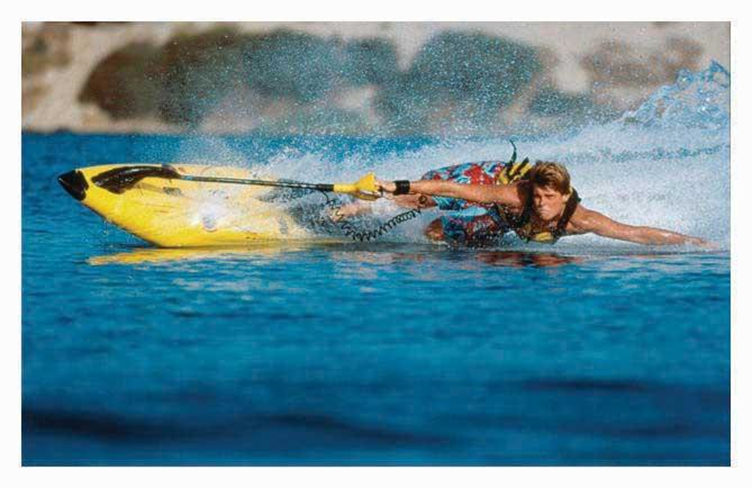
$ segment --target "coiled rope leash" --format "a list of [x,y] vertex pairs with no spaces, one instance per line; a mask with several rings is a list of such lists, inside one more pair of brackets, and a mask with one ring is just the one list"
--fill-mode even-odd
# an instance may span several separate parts
[[[401,224],[418,217],[422,214],[421,208],[412,209],[408,211],[401,213],[391,218],[377,227],[372,229],[359,229],[344,217],[340,212],[342,205],[330,198],[327,192],[321,191],[326,199],[325,207],[332,211],[329,215],[329,220],[336,225],[349,237],[355,241],[364,242],[374,240],[389,232]],[[427,205],[427,196],[421,195],[418,201],[419,205],[425,208]]]

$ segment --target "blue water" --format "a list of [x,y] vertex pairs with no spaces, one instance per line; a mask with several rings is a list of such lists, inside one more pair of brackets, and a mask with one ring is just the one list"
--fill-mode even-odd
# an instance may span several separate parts
[[[214,161],[248,166],[277,176],[316,181],[346,180],[374,166],[382,177],[416,177],[431,167],[470,160],[509,157],[506,140],[441,141],[429,139],[305,138],[23,135],[23,379],[23,464],[32,465],[724,465],[730,464],[728,127],[713,119],[713,127],[613,124],[570,134],[518,141],[521,155],[562,160],[568,165],[584,204],[627,222],[667,227],[716,241],[721,250],[710,252],[687,248],[648,248],[587,236],[564,239],[554,247],[530,246],[511,240],[492,250],[450,249],[425,243],[420,230],[435,214],[408,222],[377,242],[360,244],[267,246],[252,249],[175,251],[154,249],[106,223],[72,199],[57,185],[56,175],[76,167],[111,162]],[[377,206],[377,217],[396,213],[387,205]]]

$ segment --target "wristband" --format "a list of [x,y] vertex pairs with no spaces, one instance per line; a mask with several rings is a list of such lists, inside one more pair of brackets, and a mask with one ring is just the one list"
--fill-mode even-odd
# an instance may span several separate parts
[[393,193],[395,195],[404,195],[409,194],[410,190],[410,180],[395,180],[394,183],[396,187]]

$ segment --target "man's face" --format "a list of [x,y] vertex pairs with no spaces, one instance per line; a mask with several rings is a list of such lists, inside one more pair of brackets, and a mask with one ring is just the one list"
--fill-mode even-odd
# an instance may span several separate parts
[[561,193],[555,189],[550,187],[545,187],[533,186],[533,209],[542,220],[548,221],[560,216],[563,211],[569,196]]

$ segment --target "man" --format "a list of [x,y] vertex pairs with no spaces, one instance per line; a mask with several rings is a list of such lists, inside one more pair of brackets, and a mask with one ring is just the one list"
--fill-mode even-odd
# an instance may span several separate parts
[[[627,225],[613,220],[602,214],[584,207],[570,182],[570,175],[563,165],[553,162],[541,162],[531,165],[526,160],[520,163],[504,162],[474,163],[450,167],[428,173],[419,181],[410,182],[405,180],[392,182],[377,181],[377,188],[394,196],[394,200],[398,205],[411,208],[423,208],[436,206],[456,213],[434,220],[424,232],[430,240],[469,245],[481,245],[497,239],[506,232],[513,231],[523,240],[550,243],[554,243],[563,236],[591,233],[605,237],[648,245],[671,245],[688,244],[710,247],[714,245],[702,239],[652,227]],[[342,215],[350,215],[363,212],[358,207],[343,208]]]

